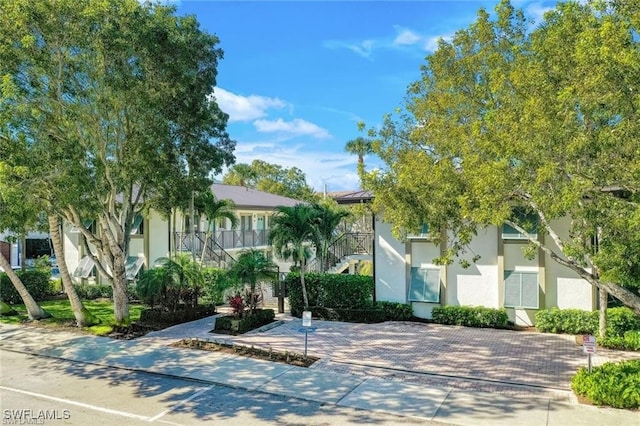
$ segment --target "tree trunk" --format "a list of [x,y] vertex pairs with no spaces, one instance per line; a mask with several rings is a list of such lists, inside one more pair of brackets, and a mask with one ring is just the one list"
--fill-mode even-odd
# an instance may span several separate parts
[[605,290],[599,290],[599,337],[604,338],[606,334],[607,321],[606,310],[607,312],[608,295]]
[[50,214],[48,219],[49,223],[49,230],[55,253],[64,290],[68,297],[78,327],[88,327],[99,324],[100,320],[88,311],[80,299],[73,285],[69,271],[67,266],[62,243],[59,218],[54,214]]
[[306,288],[305,279],[304,272],[305,274],[305,266],[304,251],[302,250],[300,254],[300,269],[301,285],[302,289],[304,306],[304,310],[307,310],[309,307],[308,297]]
[[124,256],[120,255],[114,256],[113,275],[112,285],[113,289],[114,314],[115,324],[120,325],[127,326],[131,324],[129,309],[129,303],[126,291],[127,283]]
[[0,253],[0,267],[2,267],[19,294],[27,310],[28,315],[31,320],[38,320],[51,317],[51,315],[41,308],[33,298],[18,276],[13,270],[8,260]]

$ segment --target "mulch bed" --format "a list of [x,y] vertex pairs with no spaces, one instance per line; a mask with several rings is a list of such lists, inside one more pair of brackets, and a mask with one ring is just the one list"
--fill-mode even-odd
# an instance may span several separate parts
[[273,351],[259,348],[225,344],[216,342],[205,341],[197,339],[184,339],[171,345],[171,346],[179,348],[204,350],[205,351],[226,353],[231,354],[269,361],[282,363],[302,367],[308,367],[320,359],[319,358],[310,356],[305,360],[303,355],[294,353]]

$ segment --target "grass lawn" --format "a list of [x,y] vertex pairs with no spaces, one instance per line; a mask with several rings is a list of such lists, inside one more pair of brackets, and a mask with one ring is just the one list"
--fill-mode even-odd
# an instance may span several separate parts
[[[75,319],[68,299],[61,299],[39,302],[39,305],[54,317],[34,322],[39,326],[55,328],[75,328]],[[108,300],[103,301],[97,300],[83,301],[84,306],[94,315],[103,322],[99,325],[81,329],[92,334],[101,335],[111,333],[114,320],[113,311],[113,303]],[[13,324],[19,324],[29,319],[24,305],[13,305],[12,308],[17,311],[19,315],[9,316],[0,316],[0,323]],[[130,313],[131,321],[135,322],[139,320],[143,306],[136,304],[130,304]]]

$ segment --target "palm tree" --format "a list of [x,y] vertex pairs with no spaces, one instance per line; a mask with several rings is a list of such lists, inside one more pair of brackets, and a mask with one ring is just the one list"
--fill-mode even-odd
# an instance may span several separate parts
[[91,314],[83,304],[74,287],[71,278],[66,262],[64,252],[60,228],[60,218],[51,211],[48,216],[49,230],[50,235],[57,261],[64,290],[68,297],[78,327],[89,327],[100,323],[100,319]]
[[240,282],[243,286],[248,285],[248,303],[251,313],[255,312],[259,298],[256,286],[260,283],[266,280],[273,280],[277,278],[277,273],[278,269],[277,265],[266,257],[263,252],[254,249],[250,249],[241,253],[229,270],[229,274]]
[[226,199],[218,200],[211,191],[207,191],[198,196],[197,203],[198,209],[207,219],[208,223],[207,230],[205,234],[205,241],[200,261],[201,264],[203,264],[206,251],[207,243],[211,236],[215,236],[216,226],[216,222],[221,219],[228,219],[230,222],[233,229],[238,226],[238,218],[235,213],[235,205],[232,200]]
[[329,205],[315,204],[312,206],[317,212],[317,219],[316,223],[318,240],[314,244],[320,253],[321,267],[321,272],[325,271],[327,267],[329,246],[335,237],[334,233],[343,218],[347,217],[351,214],[344,210],[339,210],[331,208]]
[[345,151],[354,155],[358,155],[358,172],[360,176],[364,171],[364,156],[373,152],[373,148],[372,141],[368,139],[362,137],[358,137],[347,142],[345,146]]
[[300,262],[300,273],[304,304],[304,308],[308,309],[309,305],[305,282],[305,244],[318,241],[318,230],[316,225],[318,212],[312,206],[304,204],[298,204],[292,207],[286,206],[278,206],[275,210],[276,212],[271,221],[271,229],[269,237],[269,242],[277,253],[285,259],[292,258],[297,258]]
[[201,266],[197,263],[192,261],[190,255],[176,255],[172,258],[161,258],[157,260],[158,267],[142,272],[136,287],[137,293],[144,302],[153,305],[158,303],[172,311],[176,311],[182,302],[188,309],[198,305],[198,297],[204,285],[204,276]]

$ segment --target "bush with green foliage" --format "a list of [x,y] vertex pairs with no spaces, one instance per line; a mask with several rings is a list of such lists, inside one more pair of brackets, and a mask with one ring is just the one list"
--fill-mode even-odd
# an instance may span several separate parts
[[640,330],[631,330],[626,332],[621,336],[607,336],[606,338],[598,340],[598,344],[608,348],[615,349],[636,351],[640,351]]
[[232,320],[236,319],[239,321],[237,333],[241,334],[270,323],[274,321],[275,317],[275,313],[273,309],[257,309],[251,314],[238,319],[231,316],[222,316],[216,317],[214,330],[230,332],[232,328]]
[[[108,299],[112,299],[113,293],[112,285],[107,284],[95,284],[83,283],[81,284],[73,284],[74,288],[79,297],[83,300]],[[138,300],[135,283],[131,283],[127,285],[126,293],[130,301]]]
[[[373,277],[367,276],[340,274],[327,274],[307,273],[305,277],[308,298],[310,306],[325,308],[344,309],[370,309],[372,305],[374,286]],[[285,279],[285,284],[287,288],[292,315],[301,316],[304,306],[299,272],[290,272]]]
[[499,309],[483,307],[459,306],[452,306],[448,305],[434,307],[432,311],[432,318],[434,322],[442,324],[453,325],[457,325],[471,327],[494,328],[506,328],[508,325],[508,316],[505,308]]
[[598,329],[598,312],[594,311],[588,311],[577,309],[563,309],[554,308],[546,310],[540,310],[535,314],[536,322],[536,327],[540,332],[575,334],[594,334]]
[[[574,334],[590,334],[597,335],[599,312],[574,309],[562,309],[555,308],[548,310],[541,310],[536,315],[536,326],[539,331],[544,332]],[[631,350],[640,350],[640,317],[627,307],[617,307],[607,309],[607,317],[606,338],[598,338],[598,344],[609,348]]]
[[601,366],[592,368],[591,374],[587,368],[582,367],[572,379],[572,388],[575,393],[586,398],[596,405],[605,405],[617,408],[632,409],[640,408],[640,360],[630,360],[617,363],[606,363]]
[[363,309],[349,309],[337,308],[315,307],[309,307],[313,317],[322,320],[366,323],[377,323],[387,321],[385,310],[372,307]]
[[158,260],[160,266],[140,272],[136,287],[136,291],[141,302],[152,307],[158,305],[168,310],[175,311],[181,309],[194,307],[198,305],[198,299],[202,293],[204,284],[204,277],[200,263],[194,262],[188,255],[177,255],[171,258],[162,258]]
[[385,321],[406,321],[412,319],[413,315],[413,307],[409,304],[395,302],[381,301],[377,301],[375,304],[375,308],[380,309],[385,313]]
[[606,335],[614,337],[617,336],[624,336],[629,331],[636,331],[640,332],[640,316],[635,313],[630,309],[626,307],[607,308],[607,322]]
[[[50,279],[51,275],[50,271],[39,269],[28,269],[26,270],[17,270],[16,273],[33,298],[37,301],[42,301],[51,295],[52,291],[51,281]],[[0,273],[0,300],[10,304],[19,304],[24,303],[6,273]]]
[[203,267],[202,271],[204,279],[204,293],[210,302],[219,305],[224,303],[225,301],[228,290],[233,286],[233,282],[228,279],[227,271],[223,269],[214,267]]
[[216,309],[214,305],[199,305],[189,309],[185,309],[176,311],[168,311],[162,308],[148,308],[141,311],[140,323],[153,326],[157,325],[164,326],[169,326],[197,320],[209,316],[215,315]]

